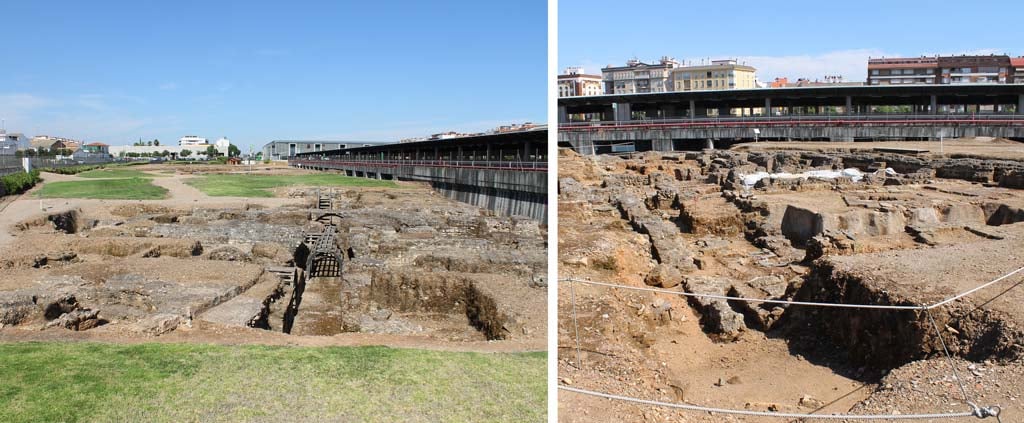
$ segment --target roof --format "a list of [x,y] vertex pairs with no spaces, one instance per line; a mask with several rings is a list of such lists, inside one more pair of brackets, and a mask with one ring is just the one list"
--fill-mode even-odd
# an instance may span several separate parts
[[546,143],[548,131],[546,127],[526,130],[452,138],[439,140],[430,140],[402,143],[392,143],[367,147],[361,147],[313,152],[298,153],[297,156],[327,155],[341,155],[349,153],[370,153],[413,150],[420,149],[432,149],[436,147],[469,147],[488,144],[495,145],[503,144],[508,145],[519,145],[524,142]]
[[582,78],[601,79],[602,77],[598,75],[584,74],[570,74],[566,75],[558,75],[557,78],[560,79],[567,79]]
[[1024,57],[1020,57],[1016,58],[1011,58],[1011,65],[1015,67],[1024,67]]
[[95,143],[86,144],[86,146],[109,146],[109,145],[99,142],[93,142]]
[[284,139],[280,140],[273,140],[265,144],[264,147],[268,146],[275,143],[285,143],[308,144],[331,144],[362,145],[366,144],[373,145],[381,145],[394,143],[389,141],[370,141],[348,140],[291,140]]

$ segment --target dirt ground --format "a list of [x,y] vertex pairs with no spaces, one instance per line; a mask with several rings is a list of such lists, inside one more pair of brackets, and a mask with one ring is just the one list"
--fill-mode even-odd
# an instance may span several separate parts
[[[587,157],[564,151],[559,158],[559,384],[577,388],[658,401],[762,412],[884,414],[961,412],[967,409],[927,314],[917,311],[826,309],[708,300],[569,282],[567,278],[735,297],[857,304],[928,305],[973,288],[1023,266],[1024,198],[1016,179],[1024,165],[1015,159],[1020,143],[980,139],[945,143],[946,156],[875,151],[873,147],[937,149],[936,143],[762,143],[736,146],[733,150]],[[973,403],[1001,406],[1003,422],[1020,418],[1021,371],[1024,357],[1021,273],[932,312],[953,355]],[[773,422],[786,419],[701,413],[604,399],[562,390],[558,411],[561,421]],[[814,170],[836,171],[856,167],[864,177],[802,178],[788,176]],[[746,185],[744,175],[767,174],[755,184]]]
[[[210,197],[183,182],[202,173],[246,172],[241,167],[156,164],[132,168],[159,175],[152,182],[169,190],[168,199],[152,200],[35,199],[32,191],[0,203],[0,342],[39,340],[123,342],[182,342],[318,346],[335,345],[382,345],[456,351],[510,352],[546,350],[545,228],[528,219],[496,216],[491,212],[443,198],[422,184],[402,183],[395,189],[337,187],[318,191],[330,199],[330,208],[317,211],[317,188],[296,186],[277,189],[273,198]],[[332,231],[343,271],[340,277],[320,277],[307,267],[308,235]],[[307,171],[277,167],[258,167],[256,174],[299,174]],[[78,180],[76,176],[44,174],[44,183]],[[299,282],[282,276],[291,273],[301,275]]]

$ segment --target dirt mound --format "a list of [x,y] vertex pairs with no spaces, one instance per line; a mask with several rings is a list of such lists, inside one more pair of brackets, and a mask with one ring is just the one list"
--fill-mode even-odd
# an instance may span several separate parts
[[81,240],[73,243],[75,251],[85,254],[95,254],[116,257],[128,257],[140,254],[148,258],[166,256],[184,258],[201,255],[203,250],[202,244],[198,241],[193,241],[177,239],[143,239],[121,238],[91,238],[87,240]]
[[173,211],[170,208],[158,205],[143,203],[135,203],[116,206],[110,212],[112,215],[131,218],[143,215],[164,214]]

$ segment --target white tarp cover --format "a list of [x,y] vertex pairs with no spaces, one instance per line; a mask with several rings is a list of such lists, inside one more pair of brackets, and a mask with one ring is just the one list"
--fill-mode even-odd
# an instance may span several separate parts
[[[857,182],[862,181],[864,173],[855,168],[848,168],[840,171],[832,170],[812,170],[796,174],[783,172],[778,173],[758,172],[747,175],[740,175],[744,186],[752,187],[764,178],[783,179],[806,179],[810,178],[833,179],[840,177],[849,177],[852,181]],[[895,175],[895,171],[890,168],[885,169],[886,174]]]

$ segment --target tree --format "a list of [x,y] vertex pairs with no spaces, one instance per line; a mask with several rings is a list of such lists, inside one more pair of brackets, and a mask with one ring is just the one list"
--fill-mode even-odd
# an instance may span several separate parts
[[213,146],[212,145],[207,147],[206,151],[206,155],[209,157],[215,157],[219,154],[218,153],[217,149]]
[[228,153],[229,157],[237,157],[241,155],[241,152],[239,148],[233,144],[230,144],[228,149]]
[[151,141],[149,141],[145,144],[147,144],[147,146],[153,146],[153,142]]
[[163,150],[162,152],[162,156],[165,157],[167,157],[171,155],[170,151],[168,150]]
[[153,146],[160,146],[160,143],[158,139],[154,139],[153,142]]
[[182,149],[179,154],[180,154],[181,157],[187,157],[191,155],[192,153],[192,151],[187,149]]

